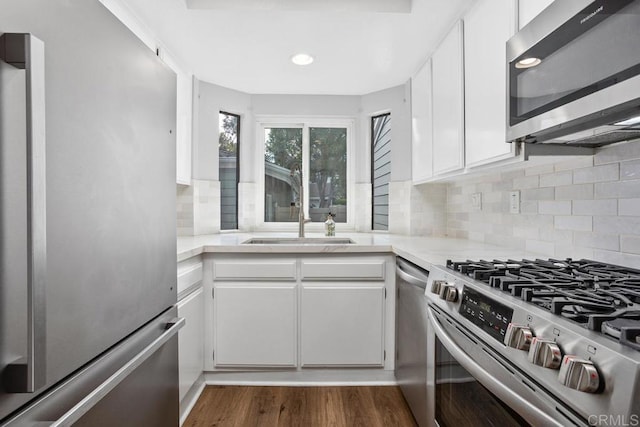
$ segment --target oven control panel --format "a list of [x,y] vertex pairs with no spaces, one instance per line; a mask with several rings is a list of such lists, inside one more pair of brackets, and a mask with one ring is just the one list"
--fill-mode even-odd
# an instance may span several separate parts
[[500,342],[504,342],[505,336],[508,326],[512,320],[513,310],[505,305],[495,301],[489,297],[485,296],[464,285],[461,299],[461,303],[459,313],[465,318],[469,320]]

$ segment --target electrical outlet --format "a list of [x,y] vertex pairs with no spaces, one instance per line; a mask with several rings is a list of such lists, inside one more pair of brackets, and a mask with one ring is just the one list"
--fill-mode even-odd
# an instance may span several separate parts
[[471,194],[471,206],[472,210],[476,211],[480,211],[482,208],[482,193],[475,193]]
[[520,191],[513,191],[509,193],[509,212],[513,214],[517,214],[520,213]]

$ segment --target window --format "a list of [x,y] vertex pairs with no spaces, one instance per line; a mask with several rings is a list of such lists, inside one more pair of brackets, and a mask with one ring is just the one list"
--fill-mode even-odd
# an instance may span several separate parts
[[372,230],[388,230],[389,204],[389,186],[391,167],[391,130],[390,113],[372,117],[371,122],[372,154],[371,174],[372,184]]
[[220,222],[221,230],[238,229],[238,193],[239,171],[239,150],[240,128],[240,116],[238,115],[220,111],[219,116],[219,178],[221,191]]
[[311,222],[324,223],[328,214],[332,214],[337,223],[347,223],[348,177],[348,140],[350,133],[350,125],[338,125],[311,121],[306,123],[293,125],[263,125],[264,159],[264,223],[297,222],[300,208],[300,182],[297,168],[301,166],[303,179],[302,186],[303,204],[306,218],[310,218]]

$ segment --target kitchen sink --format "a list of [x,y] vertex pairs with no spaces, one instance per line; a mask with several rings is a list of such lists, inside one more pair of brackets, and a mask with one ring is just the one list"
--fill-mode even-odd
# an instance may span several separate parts
[[337,245],[352,244],[356,242],[349,238],[341,238],[329,237],[323,238],[301,237],[303,238],[295,237],[281,237],[265,238],[259,237],[257,238],[251,238],[243,242],[243,244],[268,244],[307,245]]

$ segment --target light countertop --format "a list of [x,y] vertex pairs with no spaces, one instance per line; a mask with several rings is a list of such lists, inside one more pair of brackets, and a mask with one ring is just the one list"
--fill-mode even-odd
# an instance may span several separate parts
[[[499,246],[468,240],[443,237],[415,237],[382,233],[340,233],[335,237],[350,238],[356,243],[347,244],[242,244],[248,239],[258,237],[297,237],[296,233],[271,232],[239,233],[234,232],[199,236],[180,236],[177,240],[177,258],[178,262],[203,253],[242,253],[281,254],[360,253],[393,253],[425,268],[435,265],[445,265],[447,259],[457,260],[476,259],[499,259],[548,258],[548,255]],[[307,233],[306,237],[323,237],[322,233]]]

